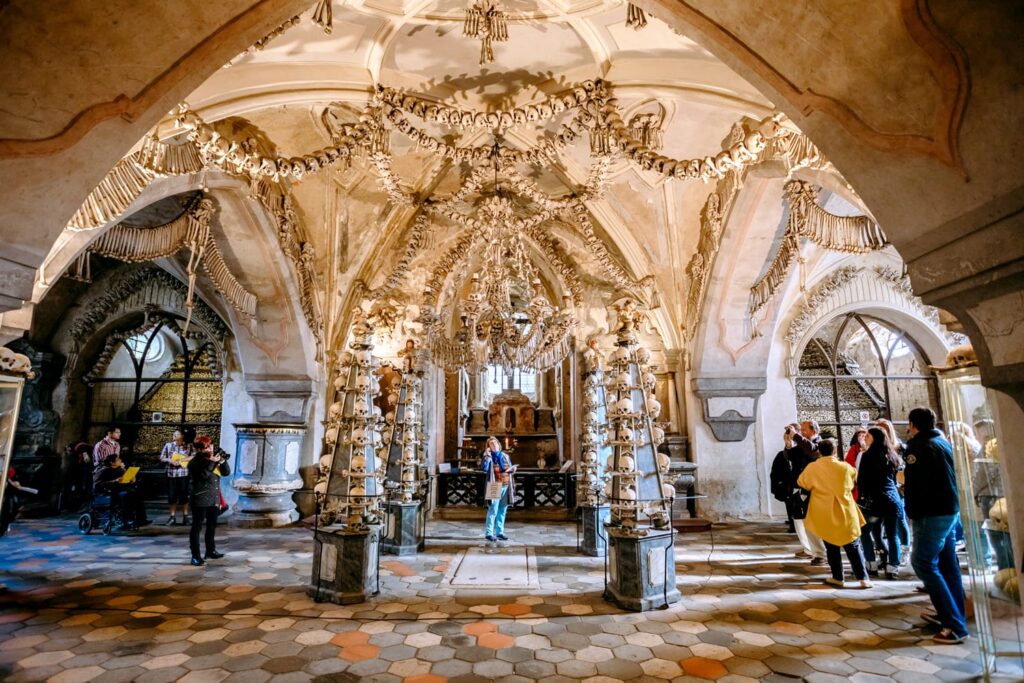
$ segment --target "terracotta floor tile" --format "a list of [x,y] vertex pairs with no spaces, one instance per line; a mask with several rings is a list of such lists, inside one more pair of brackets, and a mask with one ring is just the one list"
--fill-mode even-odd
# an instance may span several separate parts
[[728,673],[726,667],[719,661],[702,657],[691,657],[680,661],[680,665],[687,674],[707,679],[715,680],[724,676]]

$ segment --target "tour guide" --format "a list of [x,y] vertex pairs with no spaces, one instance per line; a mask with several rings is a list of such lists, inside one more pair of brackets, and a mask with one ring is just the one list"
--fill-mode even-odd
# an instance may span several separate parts
[[518,466],[512,465],[509,456],[502,451],[499,440],[492,436],[487,441],[487,451],[482,459],[481,468],[487,475],[487,482],[501,481],[502,485],[501,496],[497,499],[488,501],[488,506],[485,525],[486,540],[493,542],[499,540],[506,541],[510,539],[504,534],[505,516],[514,491],[512,476]]

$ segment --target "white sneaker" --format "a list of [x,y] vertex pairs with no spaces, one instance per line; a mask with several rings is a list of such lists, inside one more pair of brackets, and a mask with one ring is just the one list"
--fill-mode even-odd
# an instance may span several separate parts
[[873,587],[873,585],[871,581],[867,579],[859,581],[859,587],[862,589],[869,589]]
[[836,579],[833,577],[829,577],[825,579],[825,583],[834,586],[844,588],[846,583],[842,580]]

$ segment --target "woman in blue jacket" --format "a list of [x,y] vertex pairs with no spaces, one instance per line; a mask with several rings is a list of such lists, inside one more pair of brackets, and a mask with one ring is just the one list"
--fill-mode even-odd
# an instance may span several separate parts
[[499,540],[506,541],[510,539],[504,534],[504,526],[507,509],[511,499],[513,487],[512,476],[517,467],[511,463],[509,456],[502,451],[499,440],[492,436],[487,441],[487,450],[481,462],[481,468],[486,475],[487,482],[502,481],[502,489],[500,498],[488,501],[488,506],[485,524],[485,535],[487,540],[493,542]]

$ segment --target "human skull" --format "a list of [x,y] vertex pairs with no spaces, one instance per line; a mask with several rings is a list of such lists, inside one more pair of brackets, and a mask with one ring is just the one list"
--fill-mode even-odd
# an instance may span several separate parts
[[653,390],[657,382],[656,377],[651,371],[647,371],[643,373],[643,384],[645,388],[649,390]]
[[355,385],[356,389],[360,391],[366,391],[370,386],[370,380],[368,376],[364,374],[361,374],[356,376]]
[[387,395],[387,400],[389,404],[395,404],[398,402],[399,396],[397,392],[392,392]]
[[624,363],[628,361],[628,350],[624,347],[618,347],[609,355],[609,360],[612,364],[619,363]]
[[631,487],[623,487],[620,491],[620,498],[621,498],[627,501],[635,501],[637,496],[635,489]]
[[354,359],[354,354],[350,351],[345,351],[340,354],[339,361],[339,366],[349,366],[353,363]]
[[651,355],[649,350],[642,346],[637,348],[636,353],[636,359],[639,364],[645,365],[649,363],[651,359]]
[[1009,531],[1009,519],[1007,503],[1005,498],[998,498],[990,509],[989,517],[996,529],[1005,531]]
[[606,461],[605,466],[606,470],[613,470],[615,467],[615,456],[609,456]]
[[410,405],[406,407],[405,417],[407,421],[416,421],[416,410],[414,406]]
[[657,446],[664,442],[665,436],[665,432],[662,428],[655,426],[652,427],[653,441],[656,447]]
[[632,430],[628,428],[623,427],[618,429],[616,435],[617,441],[622,442],[632,442],[634,437]]
[[370,441],[374,447],[379,447],[382,442],[382,437],[379,431],[374,430],[370,432]]
[[390,411],[386,414],[385,419],[385,421],[389,424],[393,424],[395,419],[395,413],[394,411]]
[[347,384],[347,376],[341,375],[335,379],[333,384],[335,389],[338,391],[341,391],[345,389]]
[[973,366],[978,364],[977,355],[971,344],[964,344],[956,346],[949,351],[947,355],[947,366],[953,368]]
[[594,450],[587,450],[584,454],[584,461],[589,463],[593,463],[597,462],[597,452]]
[[365,446],[368,442],[369,438],[366,430],[361,428],[355,428],[352,433],[352,442],[358,446]]
[[658,400],[654,398],[650,398],[647,403],[648,413],[652,418],[659,417],[661,410],[661,405]]
[[621,399],[615,404],[618,414],[627,414],[633,412],[633,404],[630,398],[626,397]]
[[663,498],[674,498],[676,493],[675,489],[673,485],[665,482],[662,486],[662,494]]
[[658,453],[657,458],[658,466],[662,473],[667,472],[669,468],[670,464],[670,460],[669,456],[663,453]]
[[624,455],[619,457],[619,470],[622,472],[633,472],[635,469],[635,461],[633,457],[628,455]]
[[365,471],[366,463],[365,456],[358,454],[352,457],[351,462],[351,469],[362,472]]
[[327,491],[327,481],[322,481],[315,484],[314,489],[315,493],[321,495],[326,495]]
[[382,416],[382,412],[380,407],[375,404],[371,406],[371,415],[379,420]]
[[332,463],[332,455],[326,454],[321,456],[319,460],[319,464],[322,470],[330,470]]
[[338,437],[338,431],[339,431],[337,427],[332,427],[327,429],[325,433],[325,441],[328,446],[333,446],[336,444]]
[[358,417],[367,417],[370,411],[369,406],[365,399],[360,398],[355,401],[353,408],[353,414]]
[[414,447],[410,445],[407,445],[403,453],[403,460],[407,463],[411,463],[417,461],[416,451]]
[[343,404],[340,402],[335,402],[330,405],[328,412],[329,419],[334,420],[339,420],[342,416],[343,408]]
[[615,382],[615,387],[620,390],[626,390],[631,384],[631,378],[629,372],[622,372],[616,377]]
[[360,350],[356,352],[354,357],[356,364],[363,368],[369,367],[372,363],[372,353],[368,350]]

